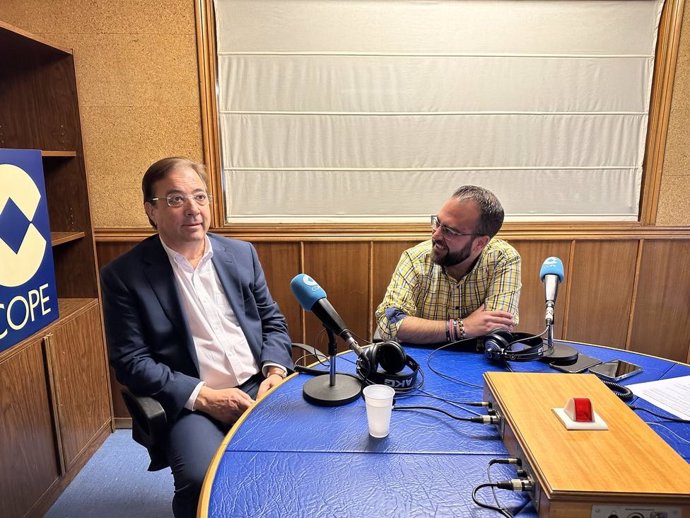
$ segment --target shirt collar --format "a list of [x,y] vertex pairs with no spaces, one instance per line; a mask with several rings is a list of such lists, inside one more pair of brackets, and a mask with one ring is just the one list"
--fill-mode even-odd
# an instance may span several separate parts
[[[159,235],[161,243],[172,264],[175,264],[188,270],[193,270],[193,269],[189,261],[181,254],[166,245],[162,237]],[[213,256],[213,251],[211,242],[207,235],[205,238],[205,251],[199,263],[198,268],[210,261]]]

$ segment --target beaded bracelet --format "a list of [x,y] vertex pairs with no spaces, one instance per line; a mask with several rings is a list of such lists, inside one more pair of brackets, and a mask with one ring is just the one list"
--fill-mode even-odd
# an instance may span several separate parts
[[455,321],[456,325],[458,325],[459,329],[457,333],[460,340],[466,339],[466,335],[464,327],[464,323],[462,319]]

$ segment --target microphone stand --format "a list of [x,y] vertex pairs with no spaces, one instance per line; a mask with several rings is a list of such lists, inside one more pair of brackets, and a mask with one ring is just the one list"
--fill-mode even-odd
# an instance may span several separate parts
[[352,375],[336,373],[337,344],[335,333],[325,326],[328,337],[328,350],[330,365],[329,373],[320,375],[313,378],[304,384],[303,389],[303,396],[306,401],[312,404],[320,406],[337,406],[349,403],[359,398],[361,394],[362,388],[360,381]]
[[553,322],[550,322],[547,327],[547,350],[552,352],[553,348]]
[[337,349],[337,345],[336,338],[334,333],[331,329],[324,326],[327,332],[328,340],[328,349],[330,370],[329,371],[329,386],[332,387],[336,385],[336,367]]
[[548,363],[561,364],[568,365],[574,363],[577,359],[579,355],[578,351],[573,347],[563,344],[553,344],[553,327],[554,329],[553,319],[547,323],[547,347],[544,353],[540,359]]

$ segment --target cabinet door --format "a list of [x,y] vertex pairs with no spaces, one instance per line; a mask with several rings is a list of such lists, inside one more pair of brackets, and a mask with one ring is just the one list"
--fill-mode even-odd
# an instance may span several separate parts
[[105,425],[110,423],[109,392],[99,305],[95,303],[91,308],[56,326],[50,341],[50,353],[58,411],[58,420],[65,468],[69,471],[79,455],[90,443],[94,437]]
[[0,454],[0,500],[2,507],[0,515],[10,517],[20,517],[28,513],[33,505],[60,476],[56,452],[56,440],[54,435],[46,372],[40,339],[36,339],[19,346],[21,350],[6,356],[0,363]]

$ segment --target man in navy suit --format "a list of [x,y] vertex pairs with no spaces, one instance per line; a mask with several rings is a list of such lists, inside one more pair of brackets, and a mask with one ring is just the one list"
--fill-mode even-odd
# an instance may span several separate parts
[[154,397],[165,409],[169,430],[162,446],[175,478],[174,514],[178,518],[195,516],[201,486],[208,466],[228,429],[257,398],[281,383],[292,367],[291,346],[285,319],[270,294],[255,249],[248,243],[209,234],[210,213],[206,174],[203,166],[181,157],[171,157],[155,162],[145,173],[142,184],[146,214],[158,232],[103,268],[102,281],[105,323],[110,359],[118,380],[135,394]]

